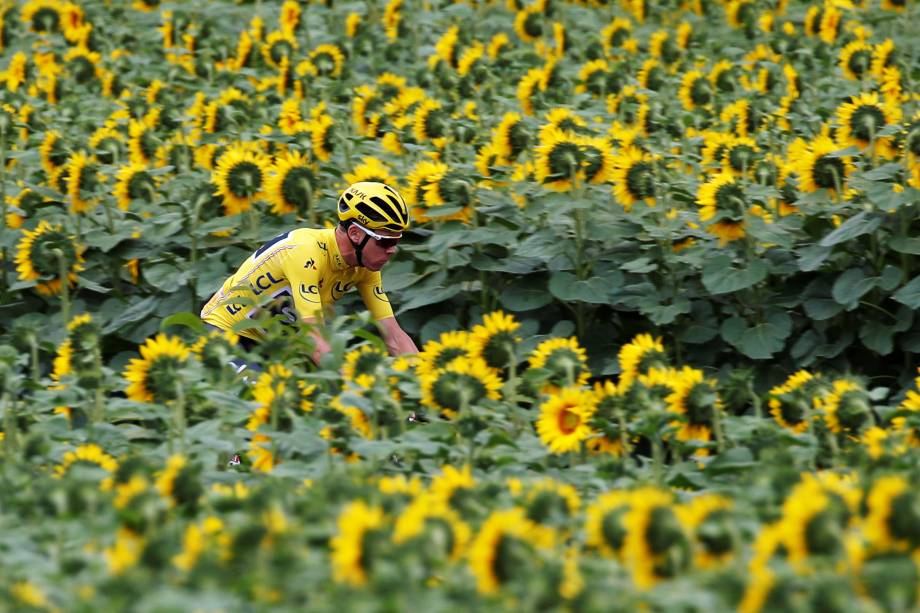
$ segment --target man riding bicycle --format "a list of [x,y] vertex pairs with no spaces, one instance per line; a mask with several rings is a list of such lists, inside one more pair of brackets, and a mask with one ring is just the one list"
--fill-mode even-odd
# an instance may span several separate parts
[[[256,326],[240,330],[239,322],[257,317],[267,309],[269,313],[283,316],[288,322],[318,323],[332,310],[333,304],[352,288],[357,288],[380,330],[390,355],[418,353],[417,346],[398,323],[382,285],[380,270],[395,253],[401,236],[409,228],[410,218],[406,202],[395,189],[379,182],[357,182],[343,191],[337,205],[339,224],[333,229],[298,228],[274,237],[253,253],[210,299],[201,311],[201,318],[207,325],[224,330],[234,330],[243,337],[242,344],[247,348],[263,334]],[[316,345],[310,357],[316,364],[331,348],[318,330],[314,328],[309,332]],[[247,367],[241,361],[238,372]]]

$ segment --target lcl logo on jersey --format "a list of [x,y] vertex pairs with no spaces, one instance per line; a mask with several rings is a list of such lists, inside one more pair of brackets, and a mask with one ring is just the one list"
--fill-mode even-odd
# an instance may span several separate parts
[[342,286],[341,282],[337,281],[334,285],[332,289],[332,296],[333,300],[337,300],[354,286],[354,284],[349,282]]
[[299,287],[300,297],[309,302],[316,303],[320,303],[318,286],[314,284],[308,286],[302,282]]
[[254,295],[258,296],[259,295],[272,287],[272,285],[282,282],[272,276],[271,272],[267,272],[266,274],[259,276],[251,286]]
[[388,298],[383,290],[383,288],[379,286],[374,286],[374,294],[376,298],[384,302],[390,303],[389,302]]

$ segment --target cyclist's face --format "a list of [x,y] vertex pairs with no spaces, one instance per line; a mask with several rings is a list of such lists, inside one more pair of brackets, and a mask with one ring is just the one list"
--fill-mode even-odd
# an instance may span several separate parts
[[[398,239],[389,239],[379,240],[372,237],[367,243],[364,248],[362,257],[365,267],[374,271],[380,270],[383,266],[396,252]],[[375,231],[382,236],[390,236],[389,233],[382,231]]]

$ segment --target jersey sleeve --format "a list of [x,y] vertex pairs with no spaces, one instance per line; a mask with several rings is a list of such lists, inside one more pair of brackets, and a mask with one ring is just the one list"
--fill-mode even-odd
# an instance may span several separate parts
[[382,280],[380,272],[370,272],[357,286],[365,305],[371,313],[375,321],[377,321],[394,316],[393,311],[388,298],[383,289]]
[[311,317],[321,320],[323,316],[323,306],[319,286],[321,257],[311,240],[309,244],[301,245],[287,253],[283,263],[283,272],[290,285],[294,305],[298,315],[301,319]]

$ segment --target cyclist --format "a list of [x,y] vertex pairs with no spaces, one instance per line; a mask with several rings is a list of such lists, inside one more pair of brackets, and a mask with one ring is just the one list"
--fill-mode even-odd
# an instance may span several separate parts
[[[351,289],[357,288],[380,330],[390,355],[418,353],[418,348],[397,321],[382,285],[380,270],[396,252],[398,242],[410,223],[408,206],[396,190],[380,182],[358,182],[345,189],[337,203],[339,223],[334,229],[298,228],[274,237],[254,252],[211,298],[200,312],[206,325],[229,331],[239,322],[255,318],[267,309],[271,314],[283,316],[287,322],[318,323],[332,311],[333,304]],[[314,327],[310,332],[316,347],[310,357],[316,364],[331,347]],[[263,335],[256,326],[239,331],[244,346],[248,348]],[[242,361],[234,363],[240,372],[248,366]]]

